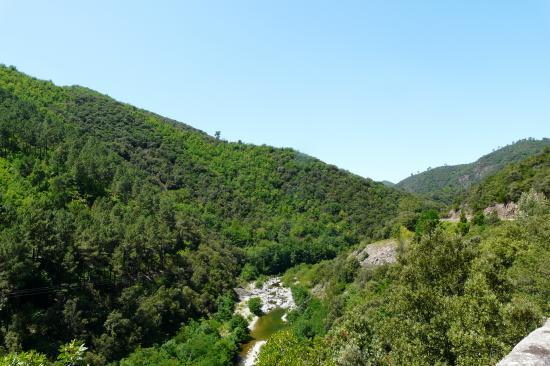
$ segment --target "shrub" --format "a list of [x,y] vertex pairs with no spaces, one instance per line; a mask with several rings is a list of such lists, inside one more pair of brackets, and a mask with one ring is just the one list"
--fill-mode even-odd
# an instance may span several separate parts
[[261,316],[262,314],[262,302],[261,298],[257,297],[255,297],[248,300],[248,306],[250,311],[254,314],[258,316]]

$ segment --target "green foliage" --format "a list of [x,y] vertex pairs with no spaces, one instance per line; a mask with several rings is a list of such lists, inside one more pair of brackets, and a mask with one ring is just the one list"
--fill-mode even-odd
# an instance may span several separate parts
[[0,358],[0,366],[44,366],[51,365],[46,356],[38,353],[34,351],[28,351],[30,352],[11,353]]
[[277,332],[262,349],[257,365],[260,366],[304,366],[325,365],[329,366],[334,364],[328,358],[328,350],[324,341],[319,338],[312,340],[296,337],[294,333],[287,330]]
[[[291,312],[288,318],[291,324],[292,329],[295,335],[300,338],[306,338],[311,339],[317,336],[322,336],[326,334],[326,324],[329,308],[318,299],[309,295],[305,290],[301,296],[297,295],[297,304],[298,308],[295,311]],[[293,294],[297,293],[296,288]]]
[[35,351],[21,352],[14,352],[0,357],[0,366],[83,366],[86,364],[84,360],[87,348],[83,343],[74,340],[69,343],[61,346],[59,350],[59,354],[56,362],[51,362],[46,356]]
[[470,223],[469,225],[466,215],[465,216],[464,212],[461,212],[460,220],[457,224],[456,230],[459,234],[464,235],[465,235],[469,232],[470,228]]
[[[213,314],[220,305],[217,298],[233,291],[240,273],[245,280],[280,272],[300,263],[315,263],[332,257],[363,239],[388,236],[400,209],[400,201],[410,196],[376,182],[353,175],[293,150],[226,142],[182,124],[113,100],[83,87],[59,87],[0,66],[0,347],[7,352],[32,349],[53,356],[61,345],[73,339],[82,339],[89,347],[90,363],[102,364],[122,358],[139,346],[151,353],[150,347],[170,339],[185,322]],[[407,207],[416,213],[415,201]]]
[[518,202],[522,194],[531,190],[531,189],[546,196],[550,196],[550,148],[547,148],[539,154],[527,158],[517,163],[508,165],[498,172],[471,189],[466,198],[466,202],[475,210],[481,210],[495,203],[499,203]]
[[243,267],[242,271],[240,276],[243,281],[248,282],[249,282],[257,278],[259,275],[257,267],[249,263],[246,263]]
[[537,216],[542,216],[550,213],[550,202],[543,193],[537,193],[533,188],[528,192],[524,192],[521,196],[518,202],[518,217],[524,219],[528,217]]
[[[267,343],[259,364],[350,365],[385,364],[494,364],[512,345],[550,315],[548,265],[550,234],[548,203],[548,151],[503,169],[472,190],[471,206],[478,211],[493,202],[520,201],[520,221],[494,224],[488,218],[476,219],[473,226],[458,226],[459,234],[439,224],[431,203],[340,170],[292,150],[225,142],[192,128],[121,103],[82,87],[60,87],[24,75],[11,68],[0,67],[0,346],[3,364],[50,365],[62,345],[79,338],[91,348],[87,352],[77,341],[62,347],[57,364],[103,364],[126,357],[120,365],[226,365],[234,361],[240,345],[248,336],[246,320],[232,315],[233,290],[239,277],[250,280],[297,266],[284,277],[287,283],[301,282],[293,291],[299,308],[289,316],[290,328]],[[541,150],[549,141],[523,141],[483,158],[473,167],[433,169],[437,177],[421,184],[433,198],[447,202],[465,187],[456,184],[468,173],[467,186],[504,166]],[[398,265],[377,269],[363,269],[345,251],[365,240],[396,236],[415,228],[418,238],[402,248]]]
[[120,366],[151,366],[186,365],[193,366],[197,365],[214,366],[230,365],[238,353],[240,343],[248,338],[247,321],[239,316],[234,316],[224,324],[213,319],[209,320],[193,321],[183,327],[176,336],[159,347],[139,349],[120,362]]
[[485,217],[484,213],[480,211],[481,212],[477,212],[472,219],[472,223],[473,225],[482,226],[484,225],[486,220]]
[[[359,268],[353,276],[348,276],[345,263],[350,259],[349,253],[314,265],[302,265],[287,272],[283,279],[288,283],[301,283],[292,290],[298,309],[289,315],[290,326],[283,336],[265,346],[266,354],[261,357],[266,366],[289,362],[285,355],[308,354],[313,351],[312,343],[319,342],[325,346],[315,354],[323,360],[318,364],[355,365],[380,365],[397,364],[426,365],[494,365],[507,354],[515,344],[550,316],[550,306],[547,300],[550,292],[550,278],[547,267],[547,259],[550,255],[550,216],[544,208],[546,203],[541,194],[525,193],[522,200],[531,214],[522,215],[518,221],[491,222],[485,219],[482,226],[471,226],[468,231],[462,231],[460,224],[469,225],[464,219],[455,226],[435,225],[418,236],[406,246],[397,264],[378,268]],[[432,214],[424,217],[436,219]]]
[[263,314],[262,309],[262,302],[261,298],[257,297],[254,297],[249,299],[247,305],[252,314],[254,314],[258,316],[260,316]]
[[[440,227],[410,244],[398,265],[385,272],[371,273],[361,285],[362,290],[347,300],[346,310],[328,333],[334,350],[332,358],[337,364],[359,365],[386,364],[389,359],[396,364],[432,365],[436,364],[481,365],[495,364],[524,336],[541,324],[542,320],[550,315],[547,299],[550,288],[543,258],[550,257],[550,217],[546,214],[526,218],[519,222],[503,222],[495,226],[485,225],[483,229],[458,236]],[[360,273],[356,282],[366,277]]]
[[416,224],[415,231],[416,235],[419,237],[425,234],[429,234],[433,232],[437,228],[439,224],[439,217],[438,213],[434,210],[429,210],[431,211],[424,212],[420,217]]
[[85,365],[84,358],[85,353],[87,349],[84,345],[84,343],[73,340],[73,341],[67,344],[60,347],[59,354],[57,360],[56,365],[77,366],[81,366]]
[[[529,139],[520,140],[482,157],[474,163],[439,167],[407,178],[397,184],[398,187],[406,191],[424,195],[438,202],[449,204],[458,199],[459,195],[464,194],[469,188],[485,179],[511,163],[516,163],[540,153],[550,145],[550,139],[545,138],[541,140]],[[499,187],[496,198],[500,200],[505,198],[508,193],[504,191],[509,189],[512,196],[525,189],[521,185],[508,187],[499,183],[492,186],[493,189]],[[484,202],[483,209],[489,205]],[[550,186],[547,180],[546,187]],[[505,196],[497,196],[502,193]]]

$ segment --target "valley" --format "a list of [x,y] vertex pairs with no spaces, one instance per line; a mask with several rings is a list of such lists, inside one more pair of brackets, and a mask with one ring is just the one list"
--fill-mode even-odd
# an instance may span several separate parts
[[526,138],[482,157],[476,163],[436,168],[394,185],[363,178],[292,149],[231,142],[79,86],[61,86],[26,75],[13,67],[0,66],[0,366],[101,365],[121,366],[226,365],[291,366],[328,365],[495,365],[522,339],[550,318],[550,202],[550,140]]

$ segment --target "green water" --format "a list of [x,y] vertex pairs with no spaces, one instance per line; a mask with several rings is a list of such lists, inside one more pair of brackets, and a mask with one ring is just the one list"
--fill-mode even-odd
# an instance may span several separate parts
[[254,345],[258,341],[262,340],[266,341],[275,333],[280,330],[285,328],[287,324],[282,319],[283,315],[286,313],[286,309],[274,309],[274,310],[264,315],[259,318],[251,332],[252,340],[242,346],[240,354],[241,358],[244,358],[248,352]]

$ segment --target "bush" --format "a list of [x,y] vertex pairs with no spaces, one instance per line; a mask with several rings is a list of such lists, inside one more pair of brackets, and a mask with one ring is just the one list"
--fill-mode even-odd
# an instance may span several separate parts
[[255,297],[248,300],[248,306],[250,311],[257,316],[261,316],[263,314],[262,311],[262,302],[261,298],[257,297]]
[[423,213],[420,218],[416,224],[415,230],[417,237],[421,236],[425,233],[432,233],[439,224],[439,217],[438,213],[434,210],[430,210]]
[[518,216],[521,218],[525,218],[531,216],[541,216],[550,213],[550,205],[548,200],[544,194],[538,193],[533,189],[528,192],[524,192],[521,196],[518,203]]

